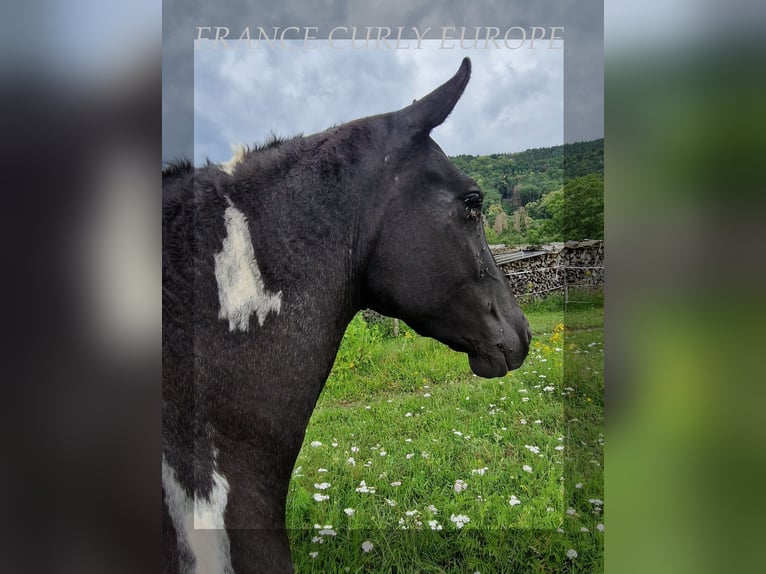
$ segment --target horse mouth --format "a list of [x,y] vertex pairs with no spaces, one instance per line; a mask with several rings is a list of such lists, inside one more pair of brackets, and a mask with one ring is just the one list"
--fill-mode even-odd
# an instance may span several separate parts
[[468,355],[471,371],[478,376],[485,378],[492,378],[504,376],[508,371],[508,367],[504,357],[501,356],[500,361],[496,356],[476,355]]
[[520,355],[514,353],[501,344],[498,344],[493,352],[484,354],[468,354],[469,366],[475,375],[485,378],[494,378],[504,376],[507,372],[519,368],[523,363],[526,356],[526,352]]

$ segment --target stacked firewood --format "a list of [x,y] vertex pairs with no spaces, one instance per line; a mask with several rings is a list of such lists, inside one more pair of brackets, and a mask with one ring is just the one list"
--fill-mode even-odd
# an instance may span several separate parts
[[589,288],[601,286],[604,282],[604,256],[603,241],[588,240],[580,242],[568,242],[559,254],[558,265],[565,275],[562,279],[571,287],[576,286],[580,288]]
[[527,295],[538,295],[543,296],[550,292],[560,289],[563,285],[556,262],[555,253],[545,253],[540,255],[514,261],[502,265],[501,269],[506,276],[513,292],[518,296]]
[[494,256],[515,251],[520,255],[518,259],[500,265],[501,271],[505,274],[514,293],[520,298],[541,297],[553,292],[563,291],[565,287],[590,288],[598,288],[604,284],[604,258],[603,241],[583,241],[524,248],[514,250],[504,249],[493,250]]

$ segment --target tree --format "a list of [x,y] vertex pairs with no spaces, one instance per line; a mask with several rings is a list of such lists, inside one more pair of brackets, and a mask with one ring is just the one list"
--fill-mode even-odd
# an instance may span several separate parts
[[497,213],[493,226],[493,230],[499,235],[503,233],[507,228],[507,216],[503,210],[501,209],[499,213]]
[[575,178],[566,183],[565,187],[563,207],[563,221],[562,230],[565,240],[604,239],[604,187],[603,178],[595,174],[591,174],[586,176]]
[[514,213],[514,229],[523,236],[526,232],[530,222],[529,218],[524,207],[519,207]]

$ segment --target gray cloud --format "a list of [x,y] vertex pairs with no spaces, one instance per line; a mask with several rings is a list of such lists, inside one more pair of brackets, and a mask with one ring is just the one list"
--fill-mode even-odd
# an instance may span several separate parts
[[439,50],[438,42],[426,44],[424,50],[331,50],[325,41],[317,41],[317,50],[260,48],[256,49],[199,49],[195,55],[195,161],[223,161],[231,155],[230,144],[261,142],[272,133],[283,136],[320,131],[330,126],[357,118],[398,109],[427,94],[454,74],[464,54],[472,57],[473,77],[463,97],[448,120],[433,133],[434,137],[448,154],[482,154],[518,151],[532,147],[557,145],[563,142],[563,52],[559,50]]

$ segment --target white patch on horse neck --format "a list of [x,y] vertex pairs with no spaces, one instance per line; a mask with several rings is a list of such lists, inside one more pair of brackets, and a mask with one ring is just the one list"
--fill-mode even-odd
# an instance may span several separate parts
[[222,319],[228,319],[230,332],[235,330],[248,331],[251,313],[255,312],[261,327],[270,312],[280,313],[282,292],[274,293],[268,291],[263,281],[256,259],[246,216],[229,201],[230,205],[224,212],[224,217],[227,235],[223,242],[222,250],[214,256],[215,266],[215,274],[218,286],[220,309],[218,317]]
[[167,506],[177,534],[180,567],[182,574],[233,574],[230,556],[230,544],[224,522],[224,515],[230,486],[225,478],[215,470],[212,473],[213,487],[210,495],[207,499],[196,496],[192,499],[178,482],[174,471],[163,455],[162,464],[162,481]]
[[220,169],[230,175],[232,175],[236,167],[244,158],[246,153],[246,149],[244,145],[236,146],[232,145],[233,156],[227,161],[219,164]]

